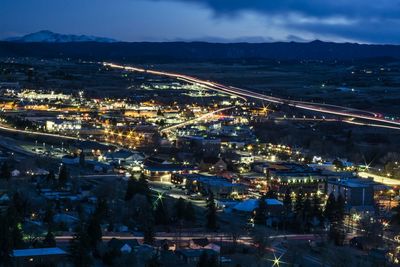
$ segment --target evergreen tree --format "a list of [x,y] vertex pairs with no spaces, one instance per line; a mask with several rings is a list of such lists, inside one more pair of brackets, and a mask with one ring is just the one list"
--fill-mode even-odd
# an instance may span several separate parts
[[336,205],[336,199],[333,193],[333,191],[329,196],[325,206],[324,215],[325,219],[329,221],[327,222],[331,222],[334,220]]
[[102,240],[102,232],[100,224],[100,219],[96,216],[92,215],[92,216],[89,220],[87,228],[88,240],[89,244],[93,250],[95,250],[97,246],[97,244],[101,242]]
[[283,198],[283,203],[285,210],[286,217],[292,210],[292,202],[291,191],[289,188],[285,193],[284,200]]
[[85,166],[85,155],[83,151],[79,154],[79,162],[80,166],[83,166],[81,167]]
[[321,200],[318,194],[314,194],[313,197],[312,203],[313,209],[313,213],[312,211],[313,216],[320,220],[321,220],[322,216],[321,205]]
[[176,202],[174,207],[175,209],[175,215],[178,220],[184,219],[185,215],[186,202],[181,196]]
[[46,177],[46,181],[49,183],[54,181],[55,179],[55,175],[54,170],[50,170],[47,176]]
[[144,226],[144,232],[143,230],[144,236],[143,240],[145,244],[152,245],[154,244],[155,238],[154,229],[152,223],[150,223]]
[[64,186],[69,178],[69,175],[68,170],[66,166],[67,165],[62,164],[59,171],[59,176],[58,178],[59,186]]
[[49,229],[43,241],[43,246],[46,247],[54,247],[56,246],[56,242],[54,234],[49,230],[51,229]]
[[133,178],[128,180],[127,189],[125,195],[125,201],[128,201],[132,199],[133,197],[137,192],[137,180]]
[[203,251],[199,258],[197,265],[197,267],[209,267],[208,264],[208,254],[204,251]]
[[300,189],[296,195],[294,207],[294,212],[295,210],[296,216],[297,216],[301,215],[304,208],[304,195],[302,191]]
[[158,255],[155,255],[151,257],[147,262],[145,266],[148,267],[158,267],[162,266],[162,265],[159,260],[157,256]]
[[90,246],[88,234],[82,225],[79,225],[75,231],[74,237],[73,238],[70,242],[69,249],[69,254],[74,265],[74,266],[79,267],[87,267],[92,265],[92,258],[90,252]]
[[156,224],[159,225],[165,225],[169,222],[166,208],[164,204],[161,200],[158,200],[156,204],[154,205],[156,205],[154,213],[154,219]]
[[191,202],[187,202],[186,204],[184,217],[186,221],[193,222],[197,221],[196,220],[196,217],[195,210],[192,203]]
[[8,181],[11,177],[11,172],[8,162],[4,162],[1,167],[0,172],[1,178],[6,179]]
[[211,191],[210,193],[206,204],[207,208],[206,219],[207,219],[206,226],[208,229],[215,230],[217,229],[217,218],[215,202],[213,193]]
[[97,202],[96,207],[94,212],[94,216],[96,216],[100,221],[105,219],[107,217],[108,213],[108,204],[106,199],[104,198],[99,198]]
[[258,205],[256,209],[255,210],[255,215],[254,220],[256,224],[265,225],[266,221],[267,210],[267,206],[266,199],[267,199],[265,195],[262,195],[258,201]]

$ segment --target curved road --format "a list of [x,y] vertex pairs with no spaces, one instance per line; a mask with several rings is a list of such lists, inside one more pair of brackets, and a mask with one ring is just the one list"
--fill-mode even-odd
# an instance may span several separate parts
[[[259,93],[244,89],[230,86],[226,86],[218,83],[203,80],[187,75],[146,69],[120,65],[112,63],[103,62],[103,65],[113,68],[122,69],[129,71],[146,73],[169,77],[204,86],[206,88],[238,97],[244,99],[251,98],[265,101],[278,104],[285,104],[296,108],[322,113],[340,116],[355,118],[387,124],[400,126],[400,121],[387,119],[382,116],[381,114],[363,110],[328,104],[289,100],[281,98],[263,95]],[[372,124],[368,126],[380,127],[380,125]]]

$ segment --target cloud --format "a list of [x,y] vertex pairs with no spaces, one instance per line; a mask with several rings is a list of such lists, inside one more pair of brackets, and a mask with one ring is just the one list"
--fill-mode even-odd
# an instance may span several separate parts
[[[234,20],[239,18],[246,13],[254,13],[259,16],[264,17],[267,25],[271,25],[271,20],[274,25],[278,25],[290,33],[287,35],[296,35],[303,39],[309,39],[311,36],[319,39],[329,39],[333,41],[355,41],[367,43],[400,43],[400,1],[394,0],[281,0],[277,1],[271,0],[174,0],[187,3],[191,2],[211,10],[216,18]],[[154,1],[171,1],[169,0],[151,0]]]

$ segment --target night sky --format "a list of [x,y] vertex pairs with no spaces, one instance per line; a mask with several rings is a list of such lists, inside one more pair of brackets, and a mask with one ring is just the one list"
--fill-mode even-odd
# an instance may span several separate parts
[[0,39],[45,30],[68,34],[83,34],[114,38],[123,41],[191,41],[236,42],[307,41],[316,39],[339,42],[384,43],[400,44],[400,0],[238,0],[0,0]]

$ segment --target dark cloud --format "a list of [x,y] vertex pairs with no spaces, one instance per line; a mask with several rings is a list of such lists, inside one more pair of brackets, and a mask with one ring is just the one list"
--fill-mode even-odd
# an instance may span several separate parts
[[[336,37],[337,39],[376,43],[400,43],[400,1],[396,0],[175,0],[187,3],[190,2],[200,4],[205,6],[212,10],[216,16],[228,16],[233,18],[243,12],[249,11],[257,13],[266,18],[272,17],[276,17],[285,28],[305,31],[316,36]],[[290,15],[295,15],[294,19],[286,19]],[[288,40],[295,40],[298,38],[288,38]],[[300,40],[305,39],[299,36]]]

